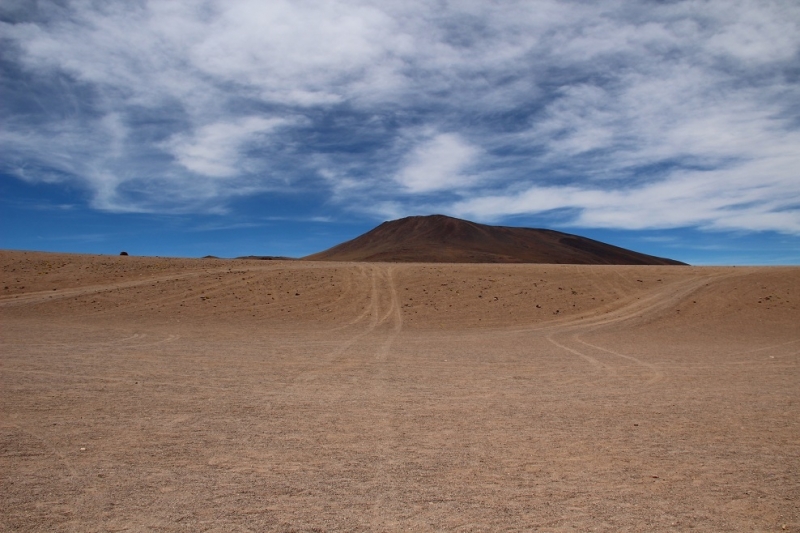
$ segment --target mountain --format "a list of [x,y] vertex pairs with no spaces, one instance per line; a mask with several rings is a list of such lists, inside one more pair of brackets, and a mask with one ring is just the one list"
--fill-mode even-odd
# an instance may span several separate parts
[[414,216],[383,223],[365,234],[321,252],[302,258],[306,260],[348,261],[460,263],[528,263],[573,264],[660,265],[684,265],[678,261],[643,254],[583,237],[551,230],[485,225],[442,215]]

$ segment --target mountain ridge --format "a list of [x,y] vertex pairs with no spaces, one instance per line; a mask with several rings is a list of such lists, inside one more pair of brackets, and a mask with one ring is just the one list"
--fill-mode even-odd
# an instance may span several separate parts
[[303,258],[305,260],[332,261],[452,263],[527,263],[560,264],[657,265],[686,265],[680,261],[641,253],[580,236],[547,229],[486,225],[438,214],[423,216],[412,216],[385,222],[356,238]]

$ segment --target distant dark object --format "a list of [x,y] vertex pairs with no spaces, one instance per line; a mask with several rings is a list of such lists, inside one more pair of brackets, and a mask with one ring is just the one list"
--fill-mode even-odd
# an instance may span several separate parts
[[122,256],[126,256],[130,255],[125,251],[121,251],[119,255]]
[[519,263],[641,265],[686,265],[678,261],[643,254],[583,237],[550,230],[484,225],[442,215],[416,216],[385,222],[367,233],[324,251],[302,258],[308,260],[395,262],[469,263]]
[[203,256],[202,259],[219,259],[219,257],[211,255],[205,255],[207,256]]
[[280,256],[259,256],[252,255],[248,256],[237,257],[236,259],[243,260],[295,260],[295,258]]

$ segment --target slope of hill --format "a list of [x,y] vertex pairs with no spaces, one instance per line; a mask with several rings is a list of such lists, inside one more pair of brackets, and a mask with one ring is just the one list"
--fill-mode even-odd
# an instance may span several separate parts
[[579,236],[551,230],[484,225],[442,215],[409,217],[384,223],[357,238],[304,258],[308,260],[396,262],[469,263],[518,263],[585,264],[665,265],[683,265],[679,261],[647,255]]

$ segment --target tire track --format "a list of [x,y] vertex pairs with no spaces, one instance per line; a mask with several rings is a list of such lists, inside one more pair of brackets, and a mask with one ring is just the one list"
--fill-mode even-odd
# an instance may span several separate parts
[[604,373],[609,377],[616,376],[616,370],[612,367],[585,353],[565,345],[555,340],[552,336],[548,336],[547,340],[551,343],[559,348],[569,352],[588,362],[598,370]]
[[[326,330],[326,333],[330,333],[348,328],[362,321],[371,314],[375,295],[374,284],[372,284],[373,289],[366,294],[366,298],[370,305],[364,305],[364,310],[357,316],[351,320],[346,324],[332,328]],[[353,283],[348,277],[348,285],[346,291],[334,301],[329,303],[328,305],[335,306],[340,300],[345,300],[348,294],[353,291]],[[365,278],[370,279],[370,276],[364,266],[358,264],[358,272]]]
[[540,329],[546,332],[545,338],[552,344],[587,361],[597,368],[605,371],[608,377],[619,375],[614,367],[618,366],[601,360],[588,354],[586,348],[610,355],[614,358],[627,360],[646,370],[651,376],[644,384],[653,384],[665,379],[666,375],[661,369],[634,356],[622,353],[585,341],[582,337],[596,331],[625,322],[654,316],[685,299],[693,293],[711,282],[734,275],[733,273],[723,273],[669,284],[614,311],[573,320],[563,325],[550,325]]
[[96,294],[141,286],[163,281],[177,281],[199,277],[205,274],[223,272],[223,270],[205,272],[192,272],[181,275],[173,274],[110,284],[104,284],[62,289],[58,290],[38,291],[19,295],[0,297],[0,307],[12,307],[24,305],[30,305],[68,298]]
[[[79,296],[103,293],[121,289],[133,288],[158,282],[178,281],[219,274],[233,274],[231,275],[286,269],[286,264],[268,264],[264,265],[231,265],[214,268],[204,268],[187,272],[174,272],[167,274],[147,277],[129,281],[110,283],[96,284],[52,290],[45,290],[6,296],[0,296],[0,307],[13,307],[23,305],[40,303]],[[292,264],[291,268],[305,270],[330,268],[330,266],[322,263],[318,264],[297,262]]]
[[648,363],[630,355],[626,355],[619,352],[590,343],[577,336],[576,335],[575,340],[580,343],[591,348],[631,361],[649,370],[654,375],[645,384],[649,385],[655,383],[664,379],[665,375],[657,366],[650,363]]
[[785,360],[800,355],[800,351],[796,350],[787,349],[785,353],[780,353],[785,349],[793,345],[800,343],[800,339],[796,339],[785,342],[747,350],[729,352],[723,355],[727,358],[733,358],[739,356],[747,356],[764,352],[774,351],[772,355],[764,356],[756,358],[751,358],[735,361],[727,361],[711,366],[705,363],[683,362],[669,365],[669,366],[679,368],[715,368],[719,366],[761,365],[768,360]]
[[387,361],[391,347],[402,329],[403,321],[402,313],[396,288],[393,275],[394,267],[388,267],[385,273],[386,284],[389,290],[390,299],[387,311],[381,319],[381,323],[390,325],[390,331],[386,339],[378,351],[377,360],[383,362]]
[[60,463],[66,468],[69,473],[68,481],[72,483],[76,482],[79,476],[74,466],[67,456],[59,451],[49,440],[30,428],[13,422],[8,424],[9,427],[15,428],[22,433],[25,433],[33,437],[40,442],[45,449]]
[[74,349],[83,348],[87,349],[92,348],[112,347],[129,348],[143,348],[161,345],[179,340],[181,335],[170,334],[161,339],[147,342],[136,342],[138,343],[127,342],[137,339],[144,340],[149,334],[141,334],[136,334],[116,340],[97,342],[86,342],[74,343],[64,342],[42,343],[28,343],[24,344],[10,343],[0,343],[0,346],[15,346],[57,348],[64,349],[62,348]]
[[[294,385],[305,384],[312,381],[319,380],[334,372],[343,372],[346,368],[355,366],[357,362],[356,358],[348,356],[348,352],[353,351],[354,346],[375,331],[380,322],[380,307],[378,281],[378,271],[372,267],[369,272],[370,285],[369,304],[363,313],[357,317],[345,327],[350,327],[363,322],[367,322],[365,327],[345,340],[337,343],[334,347],[321,356],[313,368],[303,371],[293,378],[288,387],[289,389]],[[330,347],[330,342],[326,343]]]
[[379,344],[374,357],[374,373],[371,377],[372,383],[370,400],[373,404],[376,418],[372,427],[376,444],[376,455],[373,478],[375,498],[372,507],[371,523],[373,530],[385,530],[396,525],[391,520],[387,520],[387,511],[398,498],[397,482],[393,478],[392,465],[400,462],[392,445],[396,440],[396,430],[392,420],[392,404],[390,387],[391,381],[390,373],[393,366],[389,359],[391,349],[402,329],[403,321],[402,312],[394,281],[394,266],[387,266],[382,275],[389,299],[386,312],[382,316],[380,323],[386,326],[386,338]]

